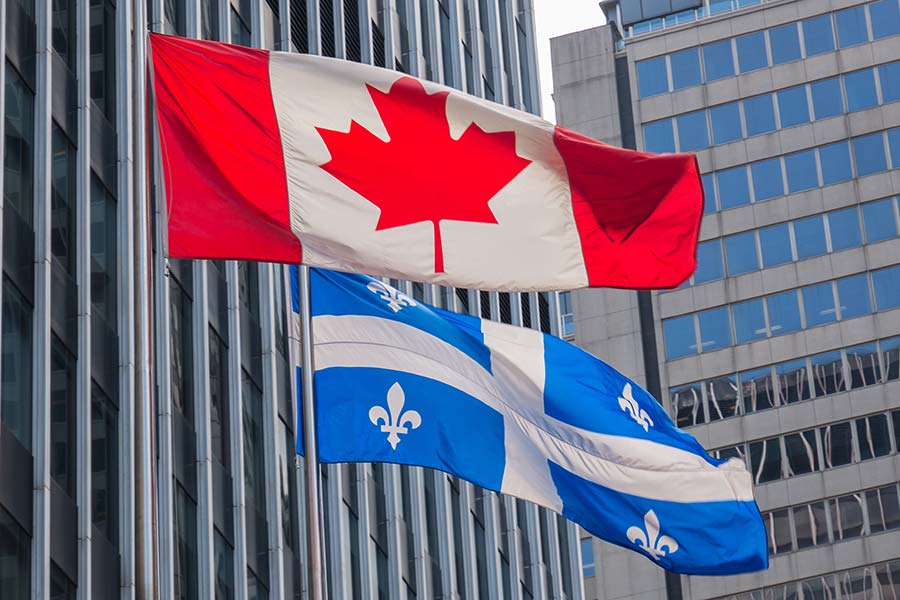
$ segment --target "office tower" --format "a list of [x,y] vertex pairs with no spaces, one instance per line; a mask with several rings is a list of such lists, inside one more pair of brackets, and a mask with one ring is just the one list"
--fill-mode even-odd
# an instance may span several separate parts
[[[533,112],[540,112],[531,0],[464,1],[304,0],[6,0],[0,4],[3,151],[2,308],[2,423],[0,437],[0,599],[133,599],[143,561],[141,530],[154,531],[158,547],[157,578],[161,599],[303,598],[305,559],[300,465],[295,459],[295,422],[291,386],[284,267],[265,264],[171,261],[162,259],[160,161],[167,159],[140,118],[146,107],[142,93],[143,9],[151,30],[280,50],[315,53],[395,68]],[[387,465],[323,466],[329,598],[580,598],[576,529],[556,515],[430,471]],[[475,314],[555,332],[559,324],[556,294],[492,294],[402,283],[414,297]],[[154,418],[155,519],[142,526],[142,489],[135,484],[143,442],[139,411],[151,405]],[[152,287],[144,294],[137,243],[148,224],[139,199],[149,193]],[[142,338],[139,318],[151,297],[150,336]],[[145,134],[152,142],[146,155],[141,151]]]

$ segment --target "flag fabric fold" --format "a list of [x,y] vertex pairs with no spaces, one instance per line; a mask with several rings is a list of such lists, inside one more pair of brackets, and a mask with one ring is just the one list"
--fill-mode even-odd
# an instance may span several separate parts
[[529,291],[602,286],[642,289],[676,287],[692,274],[702,208],[702,189],[695,157],[688,154],[653,155],[610,147],[522,112],[398,72],[336,59],[247,48],[150,33],[153,81],[168,216],[168,256],[175,258],[236,259],[301,263],[332,269],[485,290]]
[[742,461],[711,458],[693,437],[677,429],[659,404],[648,393],[609,366],[569,343],[539,332],[431,308],[375,278],[311,270],[318,452],[322,462],[386,462],[435,468],[460,477],[482,487],[536,503],[560,513],[602,539],[637,552],[668,570],[688,574],[729,574],[759,570],[768,566],[765,527],[753,498],[751,477]]

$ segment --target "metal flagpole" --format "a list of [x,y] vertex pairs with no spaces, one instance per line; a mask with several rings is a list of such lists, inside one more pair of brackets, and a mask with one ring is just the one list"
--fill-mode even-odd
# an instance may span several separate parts
[[324,600],[324,551],[322,541],[320,491],[320,476],[317,452],[313,377],[314,373],[309,267],[299,266],[299,292],[300,314],[302,323],[301,340],[302,411],[303,417],[304,452],[306,469],[306,487],[307,538],[309,577],[309,600]]

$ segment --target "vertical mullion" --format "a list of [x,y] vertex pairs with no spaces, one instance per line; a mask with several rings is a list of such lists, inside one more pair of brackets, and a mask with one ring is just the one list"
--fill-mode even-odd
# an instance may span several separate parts
[[350,563],[349,532],[348,528],[349,516],[343,502],[344,492],[342,475],[341,470],[350,466],[343,464],[329,464],[325,466],[328,471],[327,481],[329,504],[323,512],[327,520],[330,533],[329,543],[324,549],[331,566],[329,570],[328,596],[338,598],[350,598],[351,581],[350,571],[347,567]]
[[198,595],[202,598],[213,598],[215,589],[214,544],[214,533],[212,455],[210,424],[211,416],[209,380],[210,363],[209,358],[209,334],[207,294],[207,263],[203,261],[193,261],[193,279],[192,299],[193,355],[196,359],[194,367],[196,375],[194,379],[195,423],[197,435],[198,506],[197,512],[198,560]]
[[435,502],[437,518],[441,520],[437,532],[433,532],[440,538],[440,563],[443,574],[443,589],[441,590],[443,597],[452,598],[459,598],[459,592],[457,586],[456,569],[462,568],[462,565],[457,565],[454,560],[455,550],[455,543],[453,531],[452,507],[451,509],[452,495],[447,475],[438,471],[430,471],[425,475],[434,477],[435,487]]
[[461,550],[463,565],[457,565],[457,569],[463,568],[465,591],[465,598],[477,598],[478,589],[477,582],[477,556],[475,548],[474,525],[473,518],[471,513],[473,504],[474,494],[473,484],[459,477],[457,480],[460,490],[458,501],[460,505],[459,511],[460,517],[460,522],[455,524],[461,531],[462,548]]
[[407,525],[412,528],[415,545],[415,573],[417,585],[417,595],[426,597],[432,588],[430,565],[430,555],[427,542],[427,536],[433,532],[428,532],[424,490],[424,477],[428,475],[422,467],[409,467],[410,490],[411,496],[410,503],[412,514],[406,515]]
[[572,583],[572,589],[574,598],[584,598],[584,582],[582,570],[582,560],[579,527],[571,521],[566,520],[566,539],[568,547],[570,559],[570,571],[567,575]]
[[488,582],[488,598],[482,598],[479,600],[502,600],[502,568],[500,556],[501,539],[503,526],[499,519],[498,494],[485,490],[482,497],[484,515],[486,564],[486,570]]
[[375,512],[371,505],[374,501],[369,483],[369,474],[371,467],[369,463],[360,463],[353,466],[357,483],[358,520],[359,528],[357,534],[360,540],[359,548],[360,574],[360,582],[366,589],[357,591],[360,598],[378,598],[377,577],[377,559],[373,539],[377,534],[377,523],[373,525],[369,516]]
[[517,500],[513,497],[502,494],[499,499],[505,506],[508,521],[505,525],[505,531],[501,535],[507,536],[508,552],[508,558],[510,566],[510,597],[506,600],[521,600],[521,582],[524,578],[524,570],[525,562],[522,553],[521,539],[518,533],[519,526],[516,505]]
[[385,494],[385,510],[387,522],[387,550],[389,566],[388,579],[388,586],[395,599],[404,600],[407,596],[407,588],[403,580],[403,565],[404,546],[406,541],[402,535],[402,492],[400,466],[396,464],[384,464],[382,469]]

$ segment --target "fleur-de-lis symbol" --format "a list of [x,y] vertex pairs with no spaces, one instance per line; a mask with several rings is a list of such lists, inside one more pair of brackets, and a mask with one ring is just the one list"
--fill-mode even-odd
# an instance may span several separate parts
[[410,297],[391,286],[380,281],[372,281],[366,286],[370,291],[378,295],[396,313],[406,306],[413,307],[418,304]]
[[640,407],[637,401],[633,398],[632,391],[632,387],[630,383],[626,383],[623,390],[621,397],[619,397],[619,404],[622,410],[628,413],[630,417],[636,421],[645,431],[649,431],[649,427],[654,425],[653,421],[646,411]]
[[657,561],[661,558],[676,553],[679,547],[676,540],[666,535],[660,535],[660,525],[656,513],[651,509],[644,516],[644,528],[643,530],[637,526],[632,526],[626,531],[626,535],[631,542],[636,545]]
[[408,427],[416,430],[421,424],[421,416],[416,410],[403,411],[405,400],[405,394],[399,383],[394,383],[389,390],[387,396],[387,403],[390,414],[386,411],[384,407],[379,405],[372,406],[369,411],[369,418],[373,425],[377,426],[381,423],[381,431],[389,434],[387,440],[395,451],[397,444],[401,441],[399,435],[409,433]]

